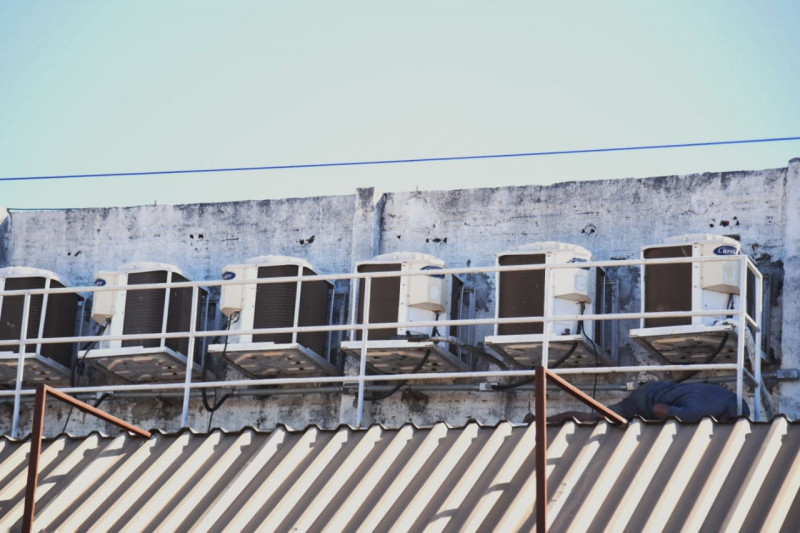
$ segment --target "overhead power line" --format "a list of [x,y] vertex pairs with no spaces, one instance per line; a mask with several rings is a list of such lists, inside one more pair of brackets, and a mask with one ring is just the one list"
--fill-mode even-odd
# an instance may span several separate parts
[[472,155],[383,160],[318,163],[221,168],[170,170],[147,171],[137,172],[118,172],[83,174],[3,177],[0,181],[54,180],[59,179],[100,178],[180,174],[281,170],[353,166],[400,164],[508,158],[566,155],[611,152],[683,148],[791,141],[800,140],[800,136],[789,137],[769,138],[723,141],[671,144],[618,147],[531,152],[519,153]]

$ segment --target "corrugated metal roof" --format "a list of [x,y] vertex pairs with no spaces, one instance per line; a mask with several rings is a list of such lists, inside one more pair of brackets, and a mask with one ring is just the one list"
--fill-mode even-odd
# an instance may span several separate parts
[[[527,531],[535,529],[535,427],[501,423],[491,428],[472,423],[454,429],[442,423],[426,429],[416,427],[321,430],[313,426],[297,432],[281,427],[267,434],[247,429],[240,432],[157,434],[148,440],[123,435],[108,438],[97,434],[76,438],[64,435],[44,442],[37,498],[35,529],[67,531],[215,531],[226,530],[327,531]],[[800,425],[780,418],[761,424],[742,419],[733,424],[719,424],[707,419],[695,424],[634,422],[627,426],[569,423],[548,428],[549,519],[552,531],[796,531],[800,522]],[[29,443],[0,437],[0,530],[19,530],[23,513]]]

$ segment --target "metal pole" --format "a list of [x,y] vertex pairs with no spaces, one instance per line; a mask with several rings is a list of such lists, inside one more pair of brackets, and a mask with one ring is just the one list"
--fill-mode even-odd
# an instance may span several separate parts
[[[163,334],[167,332],[171,293],[171,290],[179,290],[168,287],[164,288],[165,292],[165,296],[163,312],[161,333]],[[172,270],[167,270],[167,284],[172,283]],[[166,344],[166,338],[162,336],[160,344],[163,348]]]
[[151,433],[121,420],[85,403],[80,401],[46,385],[38,384],[36,390],[34,417],[31,438],[31,446],[29,456],[28,475],[23,518],[22,531],[28,533],[32,532],[35,512],[35,495],[38,483],[39,463],[41,455],[43,432],[47,394],[50,394],[82,411],[119,426],[126,430],[150,439]]
[[[46,293],[42,295],[42,305],[37,332],[37,339],[40,340],[44,337],[44,331],[46,320],[48,303],[50,294],[46,292]],[[45,289],[49,291],[51,283],[51,279],[49,276],[45,278]],[[40,354],[42,345],[41,342],[36,344],[35,350],[35,354]]]
[[[639,287],[640,307],[643,311],[646,307],[646,303],[645,296],[646,295],[645,286],[647,282],[646,275],[646,265],[644,261],[644,250],[640,250],[640,262],[638,263],[639,273]],[[639,328],[645,328],[645,317],[639,317]]]
[[763,279],[757,271],[754,272],[755,292],[755,317],[753,317],[756,323],[755,333],[754,348],[755,354],[754,367],[756,385],[754,391],[754,402],[755,420],[760,422],[762,409],[761,400],[761,396],[763,383],[762,372],[762,361],[761,354],[762,350],[763,308]]
[[27,332],[29,320],[30,302],[31,297],[30,293],[26,293],[23,298],[23,305],[19,347],[18,345],[17,372],[15,385],[14,402],[14,407],[12,419],[12,428],[11,437],[17,439],[21,404],[21,394],[24,371],[24,362],[27,345],[24,343],[27,339]]
[[189,402],[191,391],[192,374],[194,361],[194,353],[196,326],[196,313],[199,308],[198,303],[199,286],[192,286],[192,296],[189,335],[189,339],[186,357],[187,362],[185,376],[183,406],[181,422],[181,427],[188,427]]
[[113,424],[125,430],[146,438],[150,438],[151,433],[103,411],[97,408],[83,402],[47,385],[39,385],[44,387],[44,392],[64,402],[74,406],[81,411]]
[[536,367],[535,382],[535,425],[536,497],[536,504],[537,532],[545,533],[547,526],[547,457],[546,394],[546,378],[545,369],[541,364]]
[[[335,285],[328,287],[328,294],[329,302],[327,323],[332,325],[333,321],[334,306],[336,295]],[[325,353],[321,355],[327,360],[331,361],[331,357],[333,342],[332,340],[333,336],[333,331],[325,331]],[[339,336],[339,342],[341,342],[341,336]]]
[[347,338],[351,341],[356,341],[356,331],[355,326],[357,322],[357,308],[359,285],[358,279],[349,279],[350,289],[350,303],[349,309],[351,310],[349,320],[350,325],[355,327],[352,329],[347,330]]
[[[302,282],[299,278],[296,284],[296,290],[294,306],[294,310],[293,323],[294,327],[299,327],[299,319],[301,299]],[[298,342],[298,333],[296,330],[292,332],[292,343],[295,344]],[[298,268],[298,278],[302,277],[303,273],[303,265],[299,263]]]
[[[500,306],[499,297],[501,289],[500,285],[501,281],[501,272],[497,270],[494,272],[495,282],[495,294],[499,296],[497,296],[497,301],[495,307],[495,311],[494,315],[495,319],[500,319]],[[493,327],[493,335],[499,335],[499,323],[495,322],[492,327]],[[499,257],[496,257],[495,266],[499,266]]]
[[747,333],[747,315],[746,311],[747,305],[747,256],[742,255],[740,261],[740,278],[739,282],[740,296],[738,318],[739,334],[737,340],[737,359],[736,382],[737,406],[737,415],[742,416],[742,404],[744,384],[744,365],[745,337]]
[[553,323],[549,321],[553,314],[552,296],[554,292],[550,285],[552,277],[552,272],[550,268],[545,267],[544,272],[544,308],[542,345],[541,364],[544,368],[548,368],[549,352],[549,345],[550,331]]
[[35,496],[38,483],[39,462],[41,454],[44,421],[45,405],[47,390],[45,385],[39,384],[37,387],[29,456],[28,474],[23,518],[22,531],[28,533],[32,532],[35,510]]
[[368,276],[365,279],[365,287],[363,317],[362,330],[362,343],[361,347],[358,383],[357,420],[356,427],[362,427],[363,421],[365,386],[366,365],[367,357],[367,346],[369,330],[367,326],[369,325],[371,290],[371,284],[372,278]]

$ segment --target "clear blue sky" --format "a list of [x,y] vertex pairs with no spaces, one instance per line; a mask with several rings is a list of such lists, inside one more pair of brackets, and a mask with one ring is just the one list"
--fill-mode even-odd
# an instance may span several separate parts
[[[67,1],[6,0],[0,4],[0,177],[239,167],[509,153],[800,136],[800,1],[549,2],[375,1],[222,2],[216,1]],[[103,206],[202,202],[354,193],[356,187],[373,186],[383,191],[447,189],[781,167],[800,154],[800,141],[766,144],[530,158],[171,176],[78,179],[51,181],[0,181],[0,206],[15,208]]]

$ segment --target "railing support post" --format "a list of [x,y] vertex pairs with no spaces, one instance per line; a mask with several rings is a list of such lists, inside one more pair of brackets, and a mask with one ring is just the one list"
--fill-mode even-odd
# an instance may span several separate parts
[[44,419],[46,392],[45,385],[39,384],[36,390],[34,416],[32,429],[25,502],[22,529],[23,533],[28,533],[32,531],[35,508],[35,495],[38,483],[39,462],[41,453]]
[[361,331],[362,333],[362,343],[359,362],[358,393],[356,426],[360,428],[363,426],[364,410],[365,381],[367,356],[367,346],[369,334],[369,329],[371,306],[371,291],[372,277],[368,276],[365,279],[363,319]]
[[536,441],[535,445],[536,473],[536,504],[537,532],[546,533],[547,503],[547,477],[546,473],[547,459],[546,382],[547,375],[544,368],[541,364],[536,367],[535,382],[535,435]]

